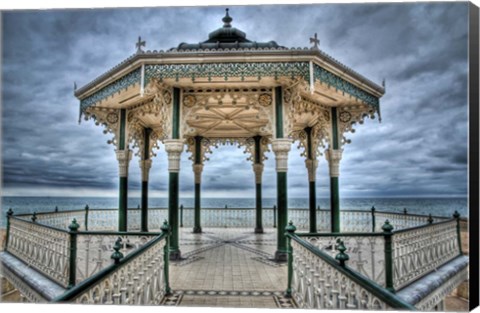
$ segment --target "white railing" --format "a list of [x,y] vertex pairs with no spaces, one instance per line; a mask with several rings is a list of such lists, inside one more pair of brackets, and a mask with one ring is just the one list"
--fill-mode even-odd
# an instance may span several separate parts
[[[340,212],[340,223],[342,232],[371,232],[375,222],[375,232],[382,232],[383,223],[388,219],[395,230],[403,229],[427,224],[429,217],[424,215],[416,215],[379,211],[374,212],[374,219],[371,211],[344,210]],[[66,211],[37,214],[37,222],[47,225],[67,230],[73,218],[76,218],[80,226],[80,230],[99,231],[118,231],[118,210],[110,209],[89,209],[87,222],[85,218],[85,210]],[[255,209],[251,208],[201,208],[201,227],[255,227]],[[168,208],[150,208],[148,212],[148,230],[157,232],[164,220],[168,219]],[[288,219],[293,221],[299,230],[309,231],[309,209],[288,209]],[[141,231],[141,209],[129,209],[127,217],[127,231]],[[317,224],[317,232],[330,232],[330,210],[316,210]],[[179,222],[184,227],[194,227],[194,208],[184,208],[179,210]],[[274,216],[279,212],[275,213],[273,208],[263,208],[262,212],[263,226],[268,229],[275,226]],[[433,217],[434,223],[449,219],[445,217]],[[30,220],[31,215],[23,215],[19,217]]]
[[42,273],[46,275],[61,285],[67,287],[69,283],[70,263],[69,265],[70,255],[70,236],[68,232],[48,227],[38,224],[11,217],[10,220],[8,245],[7,251]]
[[113,263],[111,256],[114,250],[113,248],[116,242],[120,238],[121,240],[121,250],[125,257],[126,256],[140,248],[154,238],[155,234],[138,234],[116,233],[98,233],[92,232],[84,233],[80,232],[77,236],[77,248],[76,271],[76,282],[78,283],[92,276]]
[[315,249],[308,249],[305,245],[291,239],[292,257],[292,272],[291,293],[296,303],[301,308],[312,309],[335,309],[358,310],[385,310],[393,308],[412,309],[408,304],[404,303],[381,287],[357,274],[345,267],[341,267],[334,259],[327,255],[322,257],[320,256],[321,252],[313,252]]
[[132,305],[159,305],[167,292],[167,279],[165,276],[165,257],[164,250],[166,243],[165,237],[159,236],[140,249],[121,260],[119,264],[114,264],[98,273],[89,279],[83,282],[59,298],[54,302],[73,302],[83,304],[112,304],[117,305],[121,304]]
[[350,235],[326,236],[320,235],[309,235],[307,236],[299,235],[301,239],[306,241],[333,258],[339,253],[335,248],[338,243],[338,240],[342,240],[347,250],[344,252],[350,256],[348,263],[349,267],[385,288],[385,246],[384,237],[381,235],[372,236],[362,235],[348,236]]
[[458,243],[457,222],[456,218],[448,221],[420,227],[398,231],[393,233],[392,238],[392,249],[393,275],[394,287],[397,290],[407,285],[411,282],[436,269],[440,266],[446,263],[460,254],[460,249]]

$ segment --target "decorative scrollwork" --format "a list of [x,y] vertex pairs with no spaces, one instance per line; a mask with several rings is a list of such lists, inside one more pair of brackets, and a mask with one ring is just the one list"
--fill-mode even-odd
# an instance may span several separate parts
[[117,145],[117,139],[116,141],[117,133],[119,128],[118,117],[119,113],[117,109],[113,109],[98,107],[90,107],[85,110],[84,115],[84,120],[87,121],[90,119],[94,120],[96,125],[103,125],[104,129],[103,133],[105,134],[110,133],[114,136],[106,142],[109,144]]
[[376,108],[372,106],[362,104],[362,105],[343,107],[341,109],[338,113],[339,135],[340,133],[342,137],[341,142],[342,145],[351,143],[351,140],[346,137],[345,133],[349,132],[353,133],[356,131],[353,127],[356,123],[363,124],[365,118],[369,116],[373,120],[375,117]]

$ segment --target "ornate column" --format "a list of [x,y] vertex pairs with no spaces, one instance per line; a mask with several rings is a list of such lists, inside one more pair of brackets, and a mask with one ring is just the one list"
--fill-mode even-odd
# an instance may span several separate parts
[[126,109],[120,109],[120,126],[118,130],[118,143],[116,152],[116,156],[118,161],[119,167],[119,222],[118,231],[127,231],[127,221],[128,193],[128,168],[132,155],[126,144]]
[[288,153],[291,148],[291,140],[284,137],[283,112],[283,88],[280,86],[275,88],[275,108],[276,126],[275,139],[272,140],[272,149],[275,154],[276,161],[277,181],[277,207],[278,211],[277,218],[277,250],[275,253],[275,260],[280,261],[287,261],[287,249],[286,244],[285,229],[287,225],[288,214],[287,209],[287,181],[288,159]]
[[193,233],[202,233],[201,222],[201,177],[203,169],[202,158],[201,144],[202,138],[201,136],[195,136],[194,141],[194,163],[193,165],[195,189],[194,208],[194,224]]
[[338,126],[338,116],[336,107],[332,107],[331,110],[332,132],[331,144],[328,150],[327,149],[325,155],[329,164],[330,180],[330,199],[331,221],[331,232],[340,232],[340,209],[339,186],[339,165],[342,155],[343,150],[339,148],[340,146],[340,142]]
[[254,136],[255,143],[254,154],[254,161],[253,168],[255,176],[256,194],[256,224],[254,232],[257,233],[263,233],[262,208],[262,177],[264,166],[262,162],[261,139],[263,138],[260,136]]
[[149,173],[151,168],[152,162],[150,158],[150,137],[151,129],[145,127],[144,132],[144,145],[143,149],[142,158],[139,162],[142,178],[141,203],[141,232],[148,232],[148,191]]
[[173,91],[172,130],[172,139],[164,140],[165,148],[168,155],[169,185],[169,203],[168,207],[169,215],[169,223],[171,227],[170,250],[170,257],[173,261],[181,258],[181,254],[179,248],[179,222],[178,218],[179,202],[179,182],[180,160],[184,145],[183,140],[179,139],[180,111],[180,88],[174,88]]
[[316,158],[316,149],[313,148],[312,131],[312,127],[306,127],[305,131],[307,135],[307,141],[306,152],[307,158],[305,162],[308,174],[309,184],[309,232],[313,233],[317,232],[316,207],[316,172],[318,165],[318,161]]
[[331,217],[331,232],[340,232],[340,209],[339,186],[339,167],[342,156],[343,149],[339,149],[335,150],[330,148],[325,151],[325,155],[327,160],[329,164],[330,182],[330,195]]

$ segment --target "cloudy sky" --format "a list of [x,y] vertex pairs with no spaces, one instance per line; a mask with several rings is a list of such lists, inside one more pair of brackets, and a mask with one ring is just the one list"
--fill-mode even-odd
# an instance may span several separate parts
[[[465,196],[467,191],[467,8],[465,3],[345,4],[278,6],[230,6],[233,25],[247,33],[247,38],[257,41],[274,41],[286,47],[309,47],[309,38],[317,31],[322,50],[380,85],[385,77],[387,84],[385,96],[381,99],[382,123],[375,119],[358,126],[356,134],[348,134],[353,143],[345,146],[341,169],[340,187],[342,197],[415,196]],[[225,7],[209,7],[30,11],[2,12],[2,145],[3,195],[33,196],[117,196],[118,169],[113,147],[105,142],[111,138],[91,121],[78,123],[78,102],[73,95],[74,80],[81,87],[135,52],[135,42],[140,34],[147,42],[147,49],[168,49],[182,42],[199,42],[207,39],[207,34],[221,26]],[[203,172],[203,196],[218,197],[254,197],[254,178],[251,166],[242,150],[231,147],[221,147],[213,153]],[[304,162],[295,146],[290,153],[288,181],[289,197],[308,197],[308,182]],[[167,159],[162,148],[155,159],[151,172],[151,196],[165,196],[168,184]],[[182,196],[187,197],[193,194],[193,178],[190,161],[185,153],[182,157],[181,186]],[[264,176],[264,197],[275,197],[274,155],[269,153]],[[318,196],[328,198],[329,182],[326,160],[321,158],[317,176]],[[130,164],[130,195],[139,196],[140,180],[138,159],[134,158]]]

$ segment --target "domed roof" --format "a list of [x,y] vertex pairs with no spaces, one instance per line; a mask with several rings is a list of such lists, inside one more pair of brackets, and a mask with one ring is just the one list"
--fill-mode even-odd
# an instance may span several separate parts
[[189,50],[212,49],[221,49],[244,48],[275,48],[280,47],[275,41],[263,42],[253,42],[247,39],[245,33],[231,25],[232,19],[229,14],[229,10],[227,7],[225,16],[222,20],[225,25],[210,33],[208,40],[194,44],[182,43],[176,48],[179,50]]

